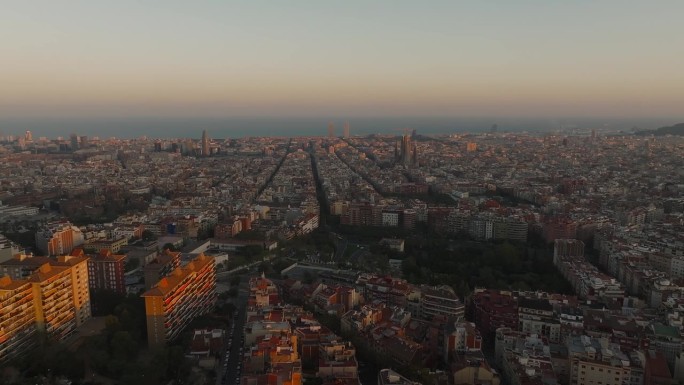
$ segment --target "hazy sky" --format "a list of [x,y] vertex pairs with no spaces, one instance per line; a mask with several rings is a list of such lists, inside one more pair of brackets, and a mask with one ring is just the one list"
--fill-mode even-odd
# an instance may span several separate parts
[[238,116],[554,116],[659,117],[684,114],[684,36],[681,19],[684,14],[684,1],[566,1],[556,0],[522,1],[285,1],[23,1],[2,1],[0,18],[0,114],[11,117]]

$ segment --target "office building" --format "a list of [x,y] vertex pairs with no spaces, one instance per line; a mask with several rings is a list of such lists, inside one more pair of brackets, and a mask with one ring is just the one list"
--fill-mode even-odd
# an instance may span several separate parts
[[216,299],[215,259],[212,257],[201,254],[184,267],[174,269],[170,275],[161,279],[153,288],[144,293],[147,321],[148,343],[150,347],[161,346],[177,337],[180,333],[194,318],[209,313],[214,307]]

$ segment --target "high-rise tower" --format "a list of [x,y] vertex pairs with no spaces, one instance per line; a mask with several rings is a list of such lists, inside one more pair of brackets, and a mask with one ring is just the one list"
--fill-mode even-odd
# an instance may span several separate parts
[[330,138],[334,138],[335,136],[335,129],[334,124],[331,120],[328,124],[328,137]]
[[74,133],[70,135],[70,144],[72,151],[75,151],[79,149],[79,139],[78,135]]
[[201,152],[202,156],[208,156],[210,155],[210,151],[209,140],[206,130],[203,130],[201,141]]
[[401,148],[401,163],[405,165],[411,164],[410,163],[411,159],[411,155],[410,157],[412,147],[411,144],[411,139],[409,135],[405,133],[402,137]]
[[349,138],[350,136],[350,126],[348,121],[347,120],[344,124],[343,129],[343,137],[345,138]]

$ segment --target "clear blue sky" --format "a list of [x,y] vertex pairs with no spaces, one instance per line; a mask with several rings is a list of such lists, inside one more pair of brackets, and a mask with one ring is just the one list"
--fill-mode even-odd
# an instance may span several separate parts
[[49,1],[4,1],[0,15],[0,114],[13,117],[228,116],[559,116],[656,117],[681,115],[684,104],[684,1],[398,1],[124,1]]

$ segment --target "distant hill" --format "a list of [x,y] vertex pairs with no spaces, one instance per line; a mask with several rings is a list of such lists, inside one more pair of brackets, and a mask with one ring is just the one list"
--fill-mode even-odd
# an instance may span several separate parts
[[649,130],[639,131],[634,134],[638,135],[653,135],[658,136],[669,135],[673,135],[684,136],[684,123],[680,123],[672,126],[662,127],[655,130]]

